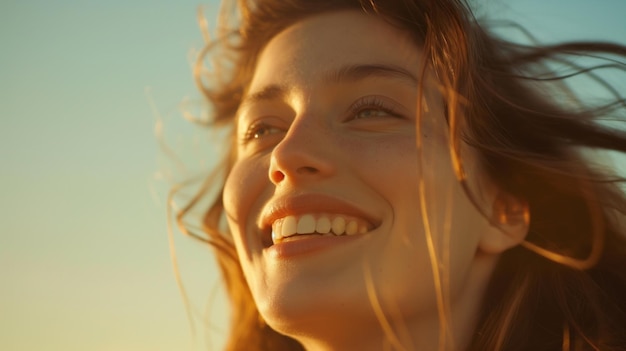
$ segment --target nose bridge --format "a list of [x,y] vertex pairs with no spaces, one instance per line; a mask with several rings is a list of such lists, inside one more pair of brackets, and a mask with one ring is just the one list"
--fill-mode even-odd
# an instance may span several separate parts
[[284,137],[275,147],[272,152],[269,179],[276,184],[286,180],[294,182],[306,179],[324,177],[334,173],[334,166],[332,140],[329,129],[323,121],[309,114],[296,116]]

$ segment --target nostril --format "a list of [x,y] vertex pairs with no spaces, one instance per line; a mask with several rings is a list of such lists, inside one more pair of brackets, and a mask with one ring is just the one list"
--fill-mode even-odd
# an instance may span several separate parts
[[[308,166],[304,166],[302,167],[298,167],[293,175],[293,176],[297,176],[314,175],[320,172],[317,168]],[[285,172],[278,170],[270,172],[270,179],[273,183],[277,184],[283,181],[287,176]]]
[[271,181],[275,183],[281,182],[285,177],[284,173],[283,173],[280,171],[275,171],[271,173]]
[[305,166],[297,169],[297,172],[301,174],[314,174],[318,172],[318,171],[316,168],[307,166]]

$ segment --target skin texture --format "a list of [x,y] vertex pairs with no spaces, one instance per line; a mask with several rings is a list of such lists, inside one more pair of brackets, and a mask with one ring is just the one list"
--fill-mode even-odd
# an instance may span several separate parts
[[[223,198],[229,224],[246,279],[259,310],[266,322],[276,330],[297,339],[309,350],[380,350],[385,343],[401,344],[407,349],[433,350],[437,348],[441,316],[437,308],[438,297],[427,241],[432,236],[437,257],[444,265],[443,296],[452,325],[449,349],[462,349],[469,341],[489,276],[500,253],[523,240],[524,226],[517,226],[506,233],[492,225],[469,200],[459,184],[452,169],[442,100],[432,81],[427,78],[425,96],[428,109],[417,125],[417,82],[422,55],[409,36],[380,19],[357,12],[346,11],[318,15],[299,22],[274,37],[261,54],[244,102],[238,111],[236,160],[225,186]],[[342,213],[344,207],[357,208],[374,228],[355,240],[340,243],[309,254],[280,257],[271,253],[266,239],[270,231],[261,223],[268,208],[302,195],[314,195],[315,210],[304,208],[299,211],[318,213],[326,204],[332,213]],[[497,189],[481,177],[472,150],[464,147],[463,155],[470,183],[477,194],[478,205],[487,217],[494,216],[492,203],[499,195]],[[367,74],[336,74],[354,66],[375,66],[384,70],[356,70]],[[421,155],[416,147],[418,132],[424,145]],[[378,305],[382,307],[386,322],[375,312]],[[388,322],[394,333],[385,332],[384,324]],[[425,184],[423,195],[419,187],[420,178]]]

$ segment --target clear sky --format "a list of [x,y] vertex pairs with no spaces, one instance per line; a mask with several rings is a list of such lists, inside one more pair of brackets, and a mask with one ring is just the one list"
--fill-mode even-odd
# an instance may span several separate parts
[[[213,158],[202,142],[206,137],[180,121],[179,105],[187,97],[198,98],[191,77],[189,53],[203,45],[196,23],[197,0],[157,1],[33,0],[29,1],[3,0],[0,4],[0,254],[0,349],[9,351],[32,350],[195,350],[205,343],[200,337],[194,344],[169,259],[164,200],[169,179],[176,179],[157,144],[154,129],[157,120],[164,122],[168,142],[179,150],[190,150],[197,165]],[[626,42],[626,0],[484,0],[478,12],[519,21],[543,40],[580,39],[601,39]],[[181,269],[194,309],[201,318],[216,278],[207,249],[177,234]],[[204,12],[212,19],[216,5],[208,3]],[[214,320],[225,319],[218,310]],[[210,306],[217,308],[223,303],[219,300]]]

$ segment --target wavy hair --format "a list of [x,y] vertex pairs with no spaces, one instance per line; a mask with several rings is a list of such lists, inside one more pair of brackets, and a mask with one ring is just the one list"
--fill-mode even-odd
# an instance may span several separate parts
[[[531,219],[526,240],[519,246],[503,253],[490,282],[478,325],[469,350],[626,350],[626,241],[624,223],[626,197],[618,185],[625,181],[608,167],[593,163],[587,151],[604,150],[626,153],[626,133],[615,126],[625,122],[626,103],[618,91],[595,72],[607,67],[622,75],[626,70],[626,46],[601,42],[572,42],[541,46],[525,46],[506,41],[492,34],[475,19],[468,5],[463,0],[240,0],[223,9],[216,39],[209,42],[198,58],[195,75],[199,88],[213,108],[213,118],[206,124],[212,128],[232,124],[239,105],[252,76],[259,53],[273,36],[299,20],[315,14],[343,9],[354,9],[379,16],[410,33],[426,59],[420,70],[433,69],[443,94],[451,139],[450,148],[457,177],[470,199],[475,196],[466,184],[460,146],[462,142],[477,150],[483,171],[502,189],[527,203]],[[205,212],[202,232],[193,235],[212,246],[226,286],[232,312],[226,350],[303,350],[298,342],[275,331],[262,321],[245,280],[232,241],[223,225],[224,210],[221,197],[224,181],[233,162],[233,154],[226,157],[220,171],[206,185],[219,190],[213,202]],[[602,103],[587,101],[573,94],[566,84],[568,77],[584,75],[603,86],[611,97]],[[206,194],[202,192],[177,214],[178,222],[184,227],[184,217]],[[580,57],[599,57],[602,63],[584,66],[573,62]],[[210,69],[205,68],[206,57],[215,58]]]

